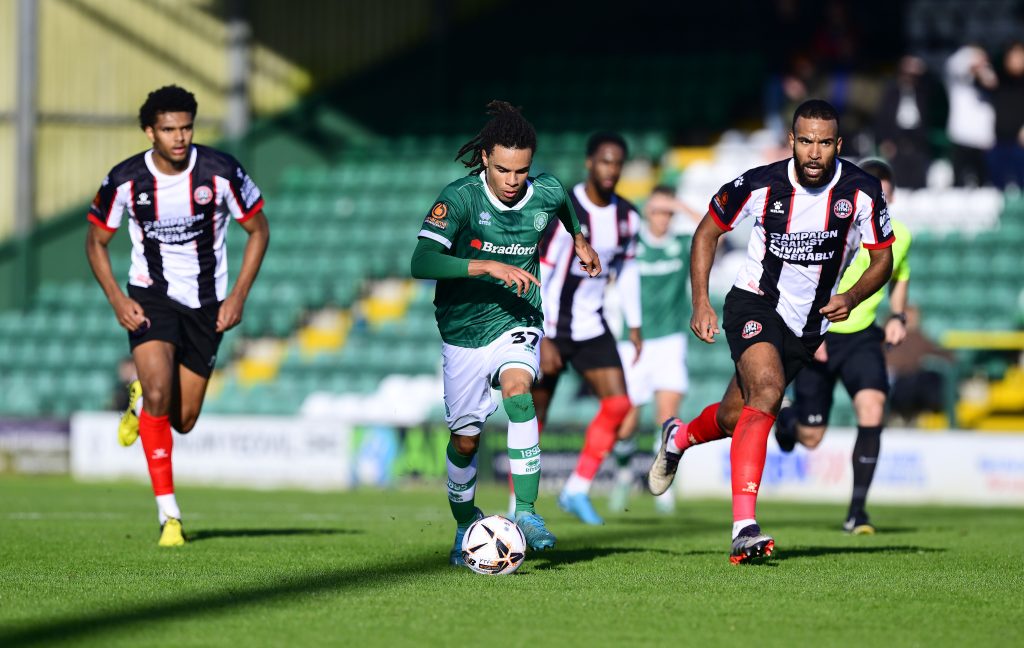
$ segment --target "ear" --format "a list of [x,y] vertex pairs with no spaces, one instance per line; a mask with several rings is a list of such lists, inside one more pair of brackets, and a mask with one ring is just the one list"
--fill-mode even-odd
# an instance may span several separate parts
[[146,126],[144,131],[151,143],[155,143],[155,134],[154,130],[152,126]]
[[481,152],[481,159],[484,166],[485,167],[489,166],[488,165],[488,156],[487,151],[482,149]]
[[788,139],[789,147],[792,149],[795,143],[795,136],[793,131],[791,130],[788,134]]
[[841,152],[842,145],[843,141],[842,137],[837,137],[836,144],[836,153],[838,156]]

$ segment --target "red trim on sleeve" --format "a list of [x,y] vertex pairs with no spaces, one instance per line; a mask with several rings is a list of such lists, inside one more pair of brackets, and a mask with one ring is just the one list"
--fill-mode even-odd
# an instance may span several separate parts
[[731,232],[732,228],[724,223],[718,215],[714,208],[712,203],[709,203],[708,212],[716,223],[722,230]]
[[867,243],[862,243],[863,247],[870,250],[887,248],[891,246],[895,241],[895,237],[891,237],[884,242],[871,244]]
[[97,217],[93,213],[88,213],[87,217],[90,222],[99,227],[109,232],[116,232],[116,228],[111,227]]
[[550,262],[544,258],[542,258],[538,261],[542,264],[549,267],[554,267],[555,265],[554,263]]
[[[260,211],[261,211],[264,205],[264,199],[261,197],[241,218],[237,219],[237,222],[242,223],[248,220],[254,216]],[[240,201],[238,205],[241,205]]]

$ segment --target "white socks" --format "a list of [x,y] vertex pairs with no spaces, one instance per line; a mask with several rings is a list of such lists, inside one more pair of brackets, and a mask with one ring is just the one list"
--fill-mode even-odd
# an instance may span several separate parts
[[732,529],[732,539],[735,539],[738,535],[740,531],[750,525],[756,524],[756,519],[743,519],[743,520],[734,521]]
[[176,501],[175,494],[169,494],[156,496],[156,500],[158,512],[159,523],[162,525],[171,517],[181,520],[181,513]]
[[569,495],[580,494],[588,494],[591,486],[592,480],[581,476],[576,472],[574,471],[566,482],[563,491]]

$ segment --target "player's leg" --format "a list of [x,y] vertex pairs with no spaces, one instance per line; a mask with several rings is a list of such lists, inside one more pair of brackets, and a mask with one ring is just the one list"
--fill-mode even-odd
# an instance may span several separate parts
[[639,425],[641,408],[651,402],[654,393],[650,385],[652,367],[651,358],[657,356],[647,351],[651,341],[646,341],[640,356],[634,363],[629,361],[635,351],[633,344],[627,340],[618,342],[619,357],[628,359],[623,363],[623,370],[631,407],[619,428],[616,440],[611,452],[616,464],[616,474],[613,487],[609,498],[609,509],[616,512],[624,512],[627,507],[631,491],[637,477],[630,465],[637,450],[636,431]]
[[184,435],[193,429],[198,419],[205,397],[210,377],[199,374],[182,364],[176,365],[172,404],[170,412],[172,428]]
[[[654,452],[659,453],[662,438],[660,427],[667,421],[678,417],[680,407],[685,394],[689,387],[689,379],[686,363],[687,340],[685,334],[681,333],[654,339],[645,343],[645,350],[650,349],[657,366],[652,370],[651,383],[655,391],[655,400],[654,417],[656,433],[654,440]],[[672,513],[675,508],[675,495],[670,489],[655,497],[655,509],[663,513]]]
[[171,413],[171,421],[174,429],[183,434],[190,432],[198,420],[205,397],[210,377],[215,367],[218,350],[224,334],[216,332],[216,322],[218,306],[213,305],[197,309],[189,309],[181,314],[181,343],[179,349],[179,360],[175,376],[173,399]]
[[775,436],[780,448],[784,452],[791,452],[797,442],[812,450],[820,444],[828,425],[836,377],[836,372],[825,363],[814,361],[799,371],[793,382],[794,402],[780,410],[776,421]]
[[583,447],[575,469],[567,481],[559,497],[559,505],[565,510],[574,514],[586,524],[598,525],[603,523],[603,519],[598,515],[589,498],[590,487],[603,461],[614,445],[618,431],[631,406],[626,389],[625,380],[614,338],[607,333],[581,344],[581,349],[574,358],[574,366],[583,376],[601,403],[598,412],[587,428]]
[[446,450],[447,484],[448,501],[456,525],[455,536],[449,558],[450,565],[464,566],[461,552],[462,537],[472,522],[483,515],[475,505],[475,493],[477,469],[477,452],[482,424],[497,406],[491,398],[489,378],[486,367],[487,349],[465,348],[442,343],[444,397],[446,413],[446,423],[451,432]]
[[886,399],[889,386],[882,346],[884,335],[880,328],[873,326],[861,332],[855,333],[856,352],[850,354],[842,369],[842,379],[847,389],[853,396],[853,403],[857,419],[858,431],[852,454],[853,488],[850,505],[843,529],[855,534],[873,534],[875,530],[866,511],[866,501],[879,456],[884,419]]
[[164,546],[176,546],[185,543],[181,527],[181,513],[174,494],[172,457],[173,441],[169,416],[176,349],[169,341],[151,340],[136,346],[133,350],[133,358],[136,364],[145,401],[139,416],[139,433],[147,463],[156,500],[161,531],[159,545]]

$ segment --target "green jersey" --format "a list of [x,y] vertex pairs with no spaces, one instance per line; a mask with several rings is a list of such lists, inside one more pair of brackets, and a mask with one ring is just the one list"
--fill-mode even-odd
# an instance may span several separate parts
[[[828,331],[835,333],[854,333],[865,329],[875,323],[877,310],[883,298],[885,291],[884,286],[858,305],[850,314],[847,320],[830,325]],[[907,281],[910,277],[910,267],[908,258],[911,236],[905,225],[893,219],[892,223],[895,240],[892,245],[893,262],[892,281]],[[844,273],[838,288],[838,292],[844,292],[850,289],[860,278],[869,266],[870,257],[867,249],[861,248],[851,264]]]
[[[519,267],[539,277],[538,245],[549,223],[556,219],[564,223],[573,223],[577,233],[579,226],[569,198],[559,181],[546,173],[530,179],[522,199],[512,206],[505,205],[488,189],[482,172],[453,181],[441,193],[424,222],[418,236],[443,244],[452,256],[472,260],[493,260]],[[521,297],[516,294],[515,286],[506,287],[503,282],[484,276],[437,280],[434,303],[436,319],[442,339],[451,345],[472,348],[485,346],[512,328],[523,326],[544,328],[540,290],[533,283]]]
[[[640,297],[642,313],[642,331],[644,339],[652,339],[679,333],[688,330],[691,309],[688,294],[690,242],[692,236],[669,234],[657,240],[644,225],[640,230],[636,251],[636,262],[640,277]],[[629,331],[624,331],[624,340]]]

